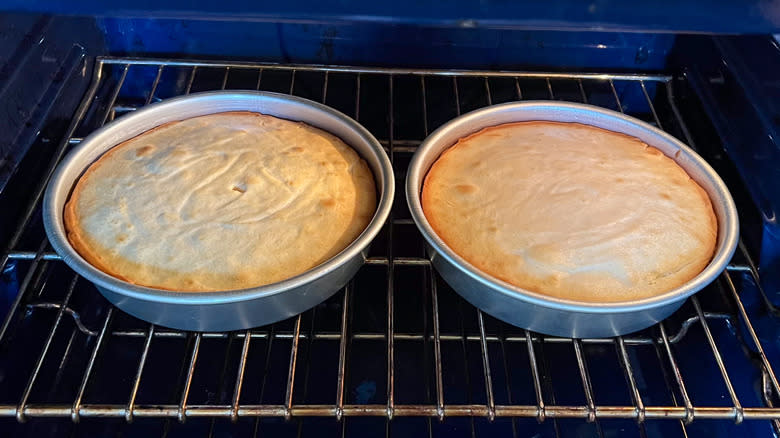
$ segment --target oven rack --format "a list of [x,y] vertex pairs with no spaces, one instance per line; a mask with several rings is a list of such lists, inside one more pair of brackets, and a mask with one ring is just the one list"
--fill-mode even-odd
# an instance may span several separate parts
[[[773,407],[780,394],[778,381],[738,288],[744,275],[760,285],[758,269],[741,241],[736,258],[714,284],[692,298],[673,318],[636,334],[606,339],[572,339],[551,337],[511,327],[489,317],[458,298],[435,273],[426,257],[402,196],[362,272],[368,280],[354,280],[325,304],[285,322],[235,333],[190,333],[161,328],[133,319],[112,308],[89,283],[67,269],[58,255],[52,252],[39,223],[41,196],[55,163],[88,132],[138,107],[175,95],[209,89],[256,88],[296,94],[334,105],[370,128],[388,152],[400,183],[410,156],[431,130],[462,112],[502,101],[528,99],[563,99],[595,104],[636,115],[697,147],[677,103],[675,77],[666,75],[442,70],[344,67],[101,57],[83,57],[84,69],[93,64],[92,80],[65,133],[57,140],[50,169],[35,191],[0,261],[3,271],[17,270],[20,290],[0,330],[0,359],[24,342],[35,358],[18,375],[24,382],[16,391],[0,392],[0,417],[15,417],[20,423],[34,417],[66,417],[76,422],[89,417],[164,418],[183,422],[189,418],[298,417],[423,417],[442,420],[453,417],[514,418],[528,417],[544,423],[569,418],[595,423],[598,434],[604,436],[599,423],[611,419],[631,419],[642,425],[652,419],[676,419],[683,431],[693,420],[724,419],[740,424],[744,420],[770,420],[777,428],[780,409]],[[173,400],[139,400],[138,394],[151,370],[146,367],[153,345],[164,340],[177,340],[185,345]],[[134,356],[128,391],[105,403],[89,400],[99,368],[116,359],[110,346],[132,341],[142,344]],[[201,403],[192,400],[193,377],[204,362],[203,345],[213,340],[227,344],[222,371],[232,378],[220,383],[223,399]],[[596,394],[603,390],[592,374],[595,365],[587,351],[592,348],[613,350],[612,367],[621,370],[627,396],[624,403],[602,404]],[[702,370],[680,365],[680,346],[693,343],[708,353],[701,366],[715,373],[723,402],[701,402],[687,382]],[[300,353],[314,343],[326,345],[335,374],[329,383],[332,403],[311,403],[306,398],[312,355]],[[760,379],[761,395],[759,404],[744,404],[722,342],[737,343]],[[398,349],[410,343],[422,349],[424,396],[416,403],[399,402],[399,388],[406,386]],[[566,382],[566,391],[580,394],[581,403],[557,403],[549,349],[566,348],[576,379]],[[645,396],[637,370],[649,365],[637,362],[637,351],[648,348],[655,353],[668,402],[660,403]],[[359,365],[354,357],[365,345],[382,354],[369,360],[378,384],[372,402],[362,399],[350,375]],[[282,343],[286,371],[275,403],[263,403],[273,348]],[[462,360],[480,363],[478,374],[464,372],[466,384],[455,399],[447,393],[455,387],[448,375],[456,360],[444,351],[462,349]],[[69,400],[40,398],[38,387],[49,383],[54,394],[73,364],[78,364]],[[360,297],[370,294],[385,312],[364,328],[355,323],[368,305]],[[246,402],[248,376],[261,381],[260,402]],[[512,380],[530,380],[530,395],[520,404]],[[266,357],[265,370],[248,366],[249,357],[260,347]],[[316,322],[316,312],[335,314],[337,322],[321,329]],[[403,328],[412,313],[422,313],[417,329]],[[419,280],[411,295],[403,276],[410,272]],[[460,322],[440,322],[454,310],[460,313]],[[45,333],[28,344],[25,331]],[[509,351],[521,351],[527,360],[515,362]],[[760,305],[771,306],[765,296]]]

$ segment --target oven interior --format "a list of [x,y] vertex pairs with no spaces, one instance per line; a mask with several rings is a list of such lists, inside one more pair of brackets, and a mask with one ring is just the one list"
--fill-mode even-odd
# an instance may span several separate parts
[[[780,169],[777,140],[780,50],[772,36],[689,35],[633,33],[444,29],[398,25],[312,25],[241,21],[71,17],[0,13],[0,89],[3,162],[0,168],[0,429],[5,436],[509,436],[517,437],[618,436],[775,436],[780,430],[780,389],[774,368],[780,361],[778,305],[780,249],[776,219]],[[289,320],[236,333],[190,333],[153,326],[114,309],[91,284],[71,271],[50,247],[41,224],[40,200],[55,165],[91,131],[142,106],[184,94],[217,89],[257,89],[291,94],[322,102],[356,119],[379,139],[393,163],[397,187],[402,187],[411,155],[426,136],[451,118],[486,105],[519,100],[559,100],[589,103],[635,116],[674,135],[707,159],[727,183],[740,211],[741,240],[735,257],[717,281],[688,300],[671,318],[640,332],[609,339],[566,339],[531,332],[494,320],[457,296],[432,268],[401,191],[382,234],[373,242],[367,263],[347,286],[327,301]]]

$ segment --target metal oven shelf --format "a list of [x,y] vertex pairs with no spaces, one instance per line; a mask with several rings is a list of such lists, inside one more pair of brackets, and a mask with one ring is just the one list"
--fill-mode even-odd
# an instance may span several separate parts
[[[653,419],[673,419],[683,435],[693,420],[724,419],[738,424],[746,420],[768,420],[776,427],[780,418],[778,381],[739,290],[744,277],[758,282],[758,271],[742,243],[734,261],[715,284],[693,298],[670,319],[640,333],[615,338],[574,340],[540,335],[504,324],[462,302],[433,271],[402,197],[360,274],[328,302],[290,320],[238,333],[186,333],[149,325],[113,309],[90,284],[69,271],[48,245],[39,222],[39,203],[46,179],[31,194],[31,202],[0,261],[6,276],[17,278],[18,293],[0,330],[0,368],[6,382],[0,392],[0,417],[14,417],[20,422],[39,417],[66,417],[76,423],[87,417],[115,417],[127,422],[146,417],[183,421],[193,418],[226,418],[235,421],[253,417],[255,434],[261,417],[295,418],[331,417],[345,424],[345,417],[380,417],[395,421],[403,417],[423,417],[430,435],[436,422],[471,416],[471,434],[475,435],[474,416],[496,424],[505,416],[516,437],[523,417],[548,426],[559,436],[559,420],[581,419],[602,437],[605,422],[629,418],[643,435]],[[493,103],[522,99],[561,99],[590,103],[630,113],[670,132],[695,148],[694,138],[676,103],[674,78],[664,75],[543,73],[390,69],[119,58],[96,58],[92,82],[75,114],[53,157],[52,166],[87,133],[118,116],[164,98],[207,89],[255,88],[297,94],[332,105],[363,123],[383,142],[401,182],[411,154],[430,131],[460,113]],[[760,391],[744,391],[746,378],[760,383]]]

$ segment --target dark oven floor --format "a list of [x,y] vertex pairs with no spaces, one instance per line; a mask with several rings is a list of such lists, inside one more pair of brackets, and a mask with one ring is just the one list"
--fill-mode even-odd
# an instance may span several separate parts
[[[3,258],[1,315],[8,314],[0,334],[0,430],[10,435],[129,436],[503,436],[526,437],[569,436],[772,436],[780,410],[771,407],[778,396],[777,381],[748,315],[768,313],[760,297],[742,295],[742,282],[757,280],[755,267],[743,245],[727,271],[714,283],[686,303],[672,318],[646,330],[619,338],[571,340],[532,333],[497,321],[462,300],[432,270],[402,195],[398,195],[392,218],[372,247],[368,263],[342,291],[315,308],[287,321],[238,333],[189,333],[154,327],[112,308],[91,284],[71,272],[48,245],[40,220],[39,206],[34,201]],[[687,125],[686,109],[678,105],[677,92],[686,85],[684,76],[561,74],[389,70],[103,58],[95,61],[95,77],[64,138],[52,138],[63,152],[100,125],[151,102],[186,93],[217,89],[256,89],[288,93],[321,101],[357,119],[381,140],[393,162],[400,188],[412,153],[428,133],[459,114],[490,104],[523,99],[557,99],[588,103],[622,111],[658,126],[694,147],[698,126]],[[706,157],[718,153],[719,144],[697,149]]]

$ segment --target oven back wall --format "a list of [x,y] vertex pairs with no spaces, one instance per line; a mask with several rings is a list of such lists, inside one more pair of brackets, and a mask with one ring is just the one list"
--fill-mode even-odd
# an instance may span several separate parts
[[26,14],[0,14],[0,207],[0,248],[4,248],[27,203],[31,188],[38,184],[73,114],[73,110],[81,100],[92,75],[93,56],[105,53],[102,34],[92,18],[60,17]]
[[664,68],[666,57],[674,42],[674,34],[662,34],[601,32],[529,31],[476,27],[448,27],[387,23],[342,23],[338,24],[127,18],[102,18],[97,21],[106,37],[109,52],[116,55],[159,55],[280,62],[378,66],[501,69],[632,70],[659,70]]

